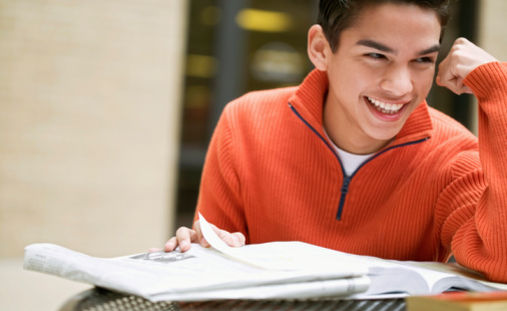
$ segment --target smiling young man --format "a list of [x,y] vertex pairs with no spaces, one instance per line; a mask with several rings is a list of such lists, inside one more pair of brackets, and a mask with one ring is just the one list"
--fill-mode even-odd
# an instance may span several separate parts
[[431,10],[424,10],[414,5],[386,4],[363,9],[352,25],[341,33],[338,47],[331,49],[322,27],[318,25],[311,27],[309,34],[309,57],[317,69],[327,73],[329,89],[324,106],[324,127],[333,142],[342,149],[355,154],[367,154],[376,152],[388,143],[402,128],[408,118],[419,104],[423,102],[430,89],[434,72],[434,65],[439,49],[441,27],[437,15]]
[[[507,160],[502,156],[507,147],[507,66],[465,39],[458,39],[438,70],[437,83],[457,93],[471,92],[479,99],[479,140],[457,122],[428,106],[425,101],[432,83],[442,30],[446,20],[446,1],[412,1],[320,0],[319,24],[311,27],[308,34],[308,55],[315,67],[300,86],[250,93],[228,104],[217,126],[206,158],[197,210],[216,226],[216,232],[232,246],[280,240],[298,240],[346,252],[403,260],[428,260],[445,261],[452,253],[460,264],[484,273],[491,280],[507,282]],[[188,250],[191,241],[205,244],[197,221],[192,229],[183,227],[164,246],[168,252],[178,247],[183,251]]]

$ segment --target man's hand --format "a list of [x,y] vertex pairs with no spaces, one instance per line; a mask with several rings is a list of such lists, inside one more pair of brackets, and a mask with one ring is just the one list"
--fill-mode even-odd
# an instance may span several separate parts
[[454,43],[449,53],[444,60],[440,63],[437,77],[436,78],[436,83],[441,86],[446,87],[455,93],[459,95],[464,93],[468,93],[472,94],[472,92],[463,82],[466,76],[477,67],[483,64],[498,61],[495,58],[482,49],[471,42],[464,38],[458,38]]
[[[187,252],[191,247],[191,243],[198,243],[204,247],[210,247],[209,243],[207,242],[202,234],[200,226],[199,221],[194,222],[193,229],[182,227],[178,228],[176,232],[176,236],[170,238],[166,243],[164,247],[164,251],[169,252],[174,250],[179,246],[181,252]],[[230,233],[224,230],[218,228],[214,225],[211,224],[212,228],[218,236],[220,238],[228,245],[234,247],[239,247],[245,245],[245,237],[241,232]]]

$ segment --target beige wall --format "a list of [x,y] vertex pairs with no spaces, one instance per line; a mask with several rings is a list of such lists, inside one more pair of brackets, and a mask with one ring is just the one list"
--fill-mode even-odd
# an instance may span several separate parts
[[[503,0],[479,0],[480,7],[479,22],[479,35],[478,42],[480,46],[501,61],[507,61],[507,23],[506,19],[507,5],[507,1]],[[474,105],[471,109],[474,116],[472,127],[473,131],[477,134],[477,130],[478,126],[477,121],[477,105]]]
[[503,0],[480,0],[481,9],[480,7],[479,34],[479,44],[500,60],[507,61],[507,20],[506,22],[507,14],[507,1]]
[[0,0],[0,257],[20,256],[25,245],[40,241],[58,243],[96,256],[111,256],[143,251],[148,247],[161,245],[171,230],[180,112],[181,75],[187,1],[159,0],[59,0],[38,1],[27,0]]

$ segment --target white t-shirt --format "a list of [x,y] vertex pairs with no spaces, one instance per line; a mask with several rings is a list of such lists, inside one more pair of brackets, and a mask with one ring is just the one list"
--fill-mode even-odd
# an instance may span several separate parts
[[338,155],[343,166],[343,168],[347,176],[349,176],[364,162],[375,154],[375,153],[363,155],[353,154],[348,152],[341,149],[336,145],[334,143],[329,137],[325,131],[328,141]]

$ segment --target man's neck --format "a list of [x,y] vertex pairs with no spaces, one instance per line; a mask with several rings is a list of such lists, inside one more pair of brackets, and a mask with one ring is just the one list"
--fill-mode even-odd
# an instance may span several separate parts
[[[337,147],[345,151],[350,153],[359,155],[366,154],[371,154],[377,152],[390,142],[388,141],[384,142],[374,141],[372,140],[369,144],[363,141],[355,140],[352,134],[344,139],[341,139],[340,130],[334,130],[332,128],[324,126],[330,138]],[[333,132],[338,133],[333,135]],[[349,133],[345,131],[346,134],[350,134]]]
[[360,130],[359,126],[350,125],[344,114],[334,110],[332,105],[325,104],[324,109],[323,122],[324,128],[330,138],[336,146],[343,150],[353,154],[371,154],[376,152],[381,149],[391,141],[390,139],[385,141],[373,139]]

